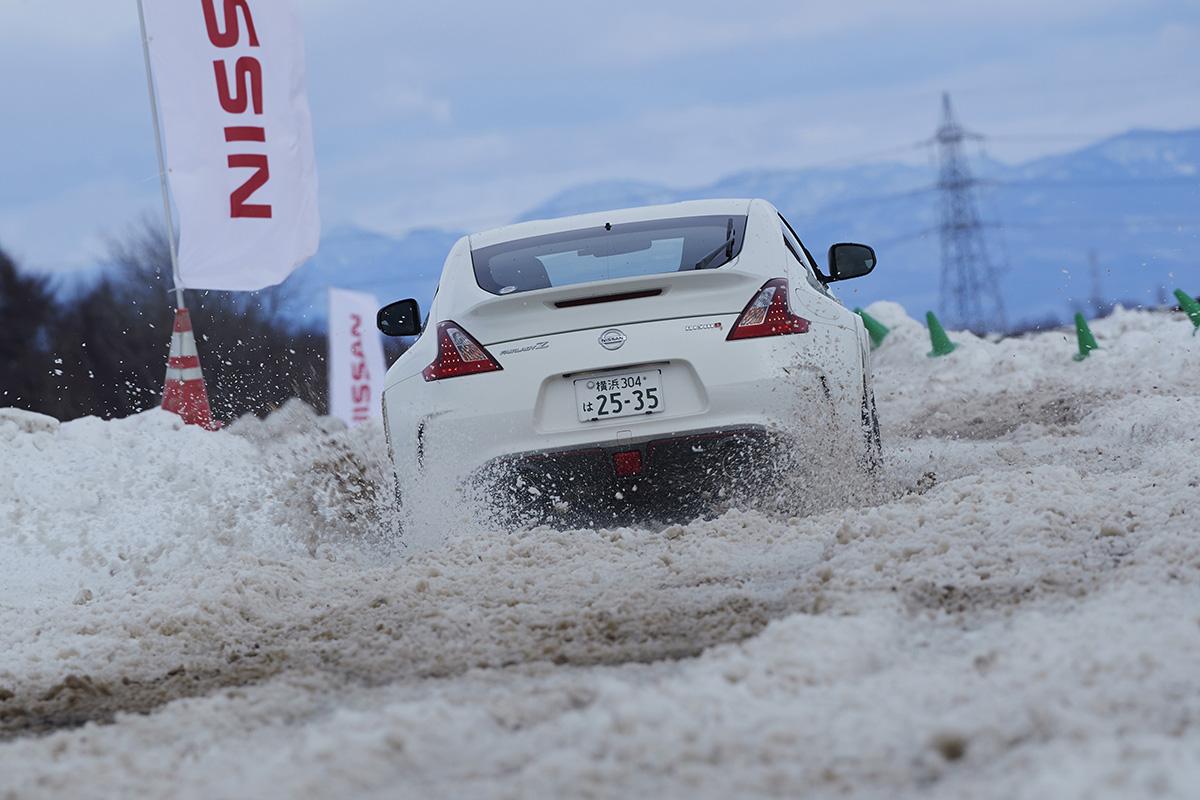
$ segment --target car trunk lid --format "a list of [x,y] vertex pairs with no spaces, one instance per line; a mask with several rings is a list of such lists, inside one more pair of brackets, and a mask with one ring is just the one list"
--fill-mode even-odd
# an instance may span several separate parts
[[618,326],[663,320],[739,313],[762,282],[761,276],[736,270],[733,264],[720,270],[661,274],[567,286],[486,299],[458,314],[455,319],[487,347],[517,340],[606,326]]

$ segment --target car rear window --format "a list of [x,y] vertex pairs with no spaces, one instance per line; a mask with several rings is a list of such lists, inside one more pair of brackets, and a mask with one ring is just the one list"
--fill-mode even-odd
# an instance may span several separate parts
[[499,295],[619,278],[721,267],[737,256],[742,247],[747,218],[743,215],[711,215],[613,224],[509,241],[474,250],[472,256],[475,274],[480,288]]

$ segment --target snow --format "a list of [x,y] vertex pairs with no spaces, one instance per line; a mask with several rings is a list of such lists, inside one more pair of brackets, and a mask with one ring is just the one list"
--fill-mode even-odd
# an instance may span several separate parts
[[1102,349],[1076,364],[1072,335],[1059,331],[993,342],[952,331],[960,349],[932,360],[924,328],[892,304],[867,309],[894,330],[875,356],[876,390],[889,468],[884,487],[830,511],[795,518],[743,509],[669,528],[500,531],[474,521],[448,498],[423,498],[444,510],[445,525],[395,541],[386,502],[387,468],[379,427],[348,429],[296,405],[216,434],[185,428],[161,411],[109,423],[89,418],[66,424],[11,409],[0,415],[0,798],[53,796],[674,797],[1195,797],[1200,791],[1200,461],[1200,340],[1182,315],[1121,310],[1093,327]]

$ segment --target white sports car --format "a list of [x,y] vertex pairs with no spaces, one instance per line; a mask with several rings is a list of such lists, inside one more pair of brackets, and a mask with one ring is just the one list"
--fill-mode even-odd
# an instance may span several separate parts
[[860,318],[840,304],[827,285],[868,274],[875,266],[875,252],[863,244],[831,246],[827,273],[822,272],[790,226],[769,201],[731,199],[697,201],[521,223],[464,237],[452,247],[425,323],[415,300],[394,302],[379,311],[378,328],[389,336],[420,336],[387,372],[383,402],[385,424],[401,502],[423,495],[422,484],[464,486],[487,502],[525,516],[569,510],[601,521],[638,505],[656,510],[680,504],[690,513],[739,486],[753,492],[820,449],[857,468],[878,465],[880,444],[871,389],[868,339]]

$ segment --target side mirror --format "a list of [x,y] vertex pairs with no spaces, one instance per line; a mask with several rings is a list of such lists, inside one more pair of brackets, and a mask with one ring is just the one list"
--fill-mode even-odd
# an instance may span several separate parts
[[839,243],[832,245],[829,249],[828,258],[830,281],[838,281],[865,276],[873,270],[877,261],[875,251],[870,246],[854,243]]
[[413,336],[421,334],[421,319],[419,305],[415,299],[407,299],[390,303],[379,310],[377,314],[377,327],[385,335],[391,337]]

